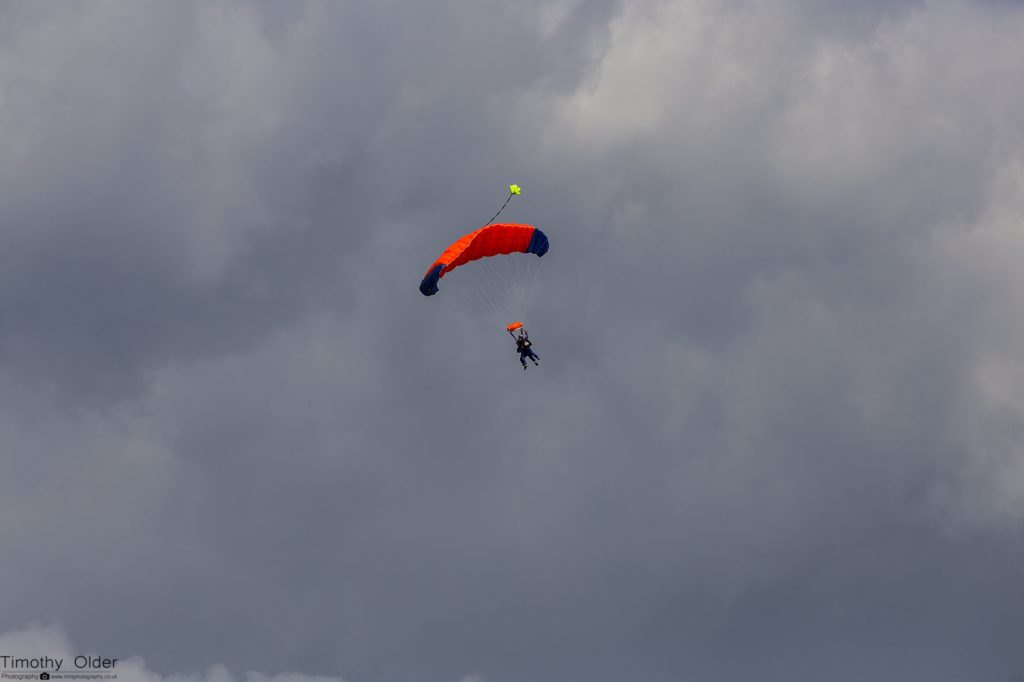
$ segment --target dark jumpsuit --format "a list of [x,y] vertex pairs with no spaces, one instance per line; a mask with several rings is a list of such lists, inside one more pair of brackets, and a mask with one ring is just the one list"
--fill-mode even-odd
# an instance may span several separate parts
[[539,358],[532,350],[532,344],[526,335],[520,337],[516,340],[517,350],[520,354],[520,360],[524,369],[527,367],[526,360],[528,358],[532,360],[536,365]]

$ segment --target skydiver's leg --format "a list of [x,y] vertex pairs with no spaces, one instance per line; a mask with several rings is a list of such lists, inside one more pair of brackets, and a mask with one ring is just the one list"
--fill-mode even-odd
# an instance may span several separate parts
[[526,354],[521,352],[520,359],[523,369],[526,370],[527,368],[526,358]]

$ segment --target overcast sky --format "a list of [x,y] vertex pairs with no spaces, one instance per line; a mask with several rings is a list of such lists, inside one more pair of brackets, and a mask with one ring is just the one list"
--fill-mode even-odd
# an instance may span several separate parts
[[[121,682],[310,682],[584,682],[775,681],[1021,682],[1024,661],[1024,3],[1007,1],[667,0],[220,2],[0,3],[0,655],[96,654],[122,659]],[[418,280],[443,247],[494,212],[512,181],[524,189],[502,216],[541,227],[552,241],[528,323],[544,363],[523,373],[509,338],[447,304],[419,294]]]

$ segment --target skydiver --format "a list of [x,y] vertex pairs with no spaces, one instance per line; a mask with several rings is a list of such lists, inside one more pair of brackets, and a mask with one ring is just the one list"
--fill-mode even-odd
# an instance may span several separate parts
[[520,359],[524,372],[527,368],[526,358],[530,358],[536,366],[539,366],[539,357],[532,351],[532,344],[525,329],[521,329],[520,333],[516,341],[517,352],[520,352]]

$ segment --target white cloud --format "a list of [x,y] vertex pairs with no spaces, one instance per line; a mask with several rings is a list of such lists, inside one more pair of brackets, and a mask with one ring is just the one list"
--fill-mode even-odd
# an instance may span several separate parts
[[[162,674],[148,668],[144,659],[139,656],[125,656],[119,652],[91,651],[77,648],[60,626],[32,624],[21,629],[0,634],[0,654],[12,657],[29,659],[48,658],[61,661],[60,672],[76,672],[76,657],[83,656],[93,659],[111,659],[110,673],[116,674],[117,682],[344,682],[340,676],[312,675],[295,672],[269,674],[256,671],[248,671],[240,675],[234,674],[221,664],[212,665],[204,672],[177,672]],[[2,672],[36,672],[45,668],[14,669],[11,662]],[[484,682],[483,677],[473,674],[460,679],[459,682]],[[101,663],[103,670],[107,666]],[[51,671],[57,668],[50,666]]]
[[[223,665],[215,664],[200,674],[195,672],[160,674],[147,668],[145,660],[138,656],[125,656],[122,652],[90,651],[76,648],[62,628],[55,625],[31,625],[22,629],[0,634],[0,651],[12,657],[33,659],[46,657],[61,661],[59,672],[68,673],[80,668],[75,661],[78,656],[111,660],[110,672],[116,674],[118,682],[343,682],[341,677],[308,675],[290,672],[271,675],[250,671],[239,677],[230,672]],[[4,672],[19,672],[9,667]]]

